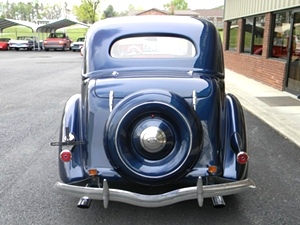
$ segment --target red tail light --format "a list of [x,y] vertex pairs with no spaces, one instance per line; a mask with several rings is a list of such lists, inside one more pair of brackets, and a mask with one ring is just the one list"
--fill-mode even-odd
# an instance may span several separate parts
[[68,162],[72,159],[72,155],[71,151],[66,149],[67,150],[63,150],[60,154],[60,159],[64,162]]
[[240,164],[246,164],[248,161],[249,157],[247,153],[245,152],[239,152],[237,155],[237,162]]

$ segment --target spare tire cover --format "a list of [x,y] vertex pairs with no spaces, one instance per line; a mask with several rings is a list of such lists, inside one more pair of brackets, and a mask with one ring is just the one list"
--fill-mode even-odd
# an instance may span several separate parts
[[146,185],[163,185],[180,178],[188,173],[196,162],[202,148],[203,132],[200,120],[193,109],[184,99],[177,95],[164,90],[150,89],[136,92],[128,96],[118,103],[111,113],[106,123],[104,138],[105,151],[110,162],[119,174],[130,181]]

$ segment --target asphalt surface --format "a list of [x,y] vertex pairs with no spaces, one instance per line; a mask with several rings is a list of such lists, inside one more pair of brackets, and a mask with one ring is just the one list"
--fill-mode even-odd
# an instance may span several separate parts
[[50,147],[49,142],[57,140],[61,115],[65,103],[70,96],[80,92],[80,84],[81,58],[79,53],[69,52],[42,52],[10,51],[0,53],[0,161],[0,224],[16,225],[23,224],[90,224],[120,225],[131,224],[228,224],[232,225],[265,224],[299,224],[300,218],[300,180],[299,171],[300,151],[299,147],[273,129],[251,113],[245,110],[250,158],[250,165],[249,177],[254,180],[257,186],[255,190],[231,196],[225,197],[226,207],[221,209],[214,209],[210,199],[205,199],[203,208],[199,208],[196,201],[188,201],[164,207],[151,209],[137,207],[121,203],[110,202],[108,209],[104,209],[101,201],[93,201],[90,208],[86,210],[76,208],[78,199],[54,193],[52,189],[54,183],[59,180],[57,152],[56,147]]
[[273,128],[300,147],[300,134],[299,130],[300,126],[300,100],[294,95],[285,91],[280,91],[271,87],[230,70],[226,69],[225,71],[226,83],[226,91],[232,93],[237,96],[243,106],[249,111],[256,115]]

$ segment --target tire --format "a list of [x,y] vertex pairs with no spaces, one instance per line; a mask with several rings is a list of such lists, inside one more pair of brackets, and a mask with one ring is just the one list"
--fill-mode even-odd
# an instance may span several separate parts
[[163,90],[149,90],[135,93],[125,98],[115,107],[107,121],[104,136],[105,151],[111,163],[119,174],[125,178],[133,182],[145,185],[165,185],[186,175],[192,168],[196,162],[202,149],[203,133],[201,122],[192,108],[188,105],[186,101],[177,95]]

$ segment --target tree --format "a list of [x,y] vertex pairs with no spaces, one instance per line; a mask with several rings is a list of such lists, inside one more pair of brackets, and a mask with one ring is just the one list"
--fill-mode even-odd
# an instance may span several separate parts
[[172,15],[174,12],[174,10],[184,10],[188,9],[188,3],[184,0],[171,0],[171,2],[164,5],[164,8],[169,11],[170,11]]
[[5,2],[0,2],[0,18],[14,19],[18,20],[31,21],[31,22],[35,20],[36,19],[40,19],[44,18],[46,19],[53,20],[61,18],[61,17],[63,10],[60,4],[48,4],[44,6],[43,3],[39,4],[38,1],[28,0],[28,3],[23,3],[26,1],[19,1],[19,3],[11,3],[10,4],[8,0]]
[[114,11],[114,9],[112,5],[109,5],[104,11],[102,16],[102,20],[103,19],[111,17],[116,17],[118,15],[116,11]]
[[90,23],[92,24],[97,20],[98,20],[97,16],[96,11],[100,3],[100,0],[81,0],[81,5],[73,7],[73,11],[79,21],[86,23]]
[[131,3],[128,7],[128,11],[130,11],[134,10],[134,7]]
[[36,14],[36,18],[38,19],[42,19],[41,15],[40,14],[40,9],[41,9],[38,3],[35,3],[34,8]]
[[5,18],[5,3],[0,2],[0,18]]
[[61,18],[63,10],[61,6],[59,4],[49,5],[48,4],[45,6],[41,5],[40,15],[42,18],[46,18],[51,20],[55,20]]
[[127,16],[129,12],[134,10],[134,7],[131,3],[128,7],[128,9],[124,11],[118,12],[117,11],[117,15],[118,17]]
[[16,7],[17,15],[15,16],[18,16],[18,19],[26,21],[30,21],[30,18],[28,10],[27,4],[23,3],[24,2],[19,2]]

